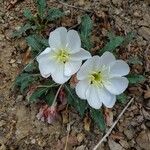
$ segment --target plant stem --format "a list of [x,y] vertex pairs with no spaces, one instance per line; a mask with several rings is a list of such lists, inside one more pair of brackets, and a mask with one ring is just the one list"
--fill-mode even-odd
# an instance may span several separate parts
[[48,88],[49,88],[53,87],[58,86],[58,85],[54,83],[55,84],[49,85],[39,85],[38,88],[42,87],[45,88],[43,87]]
[[60,86],[57,91],[57,92],[53,101],[52,106],[55,106],[56,104],[56,100],[61,89],[63,85],[64,84],[60,85]]

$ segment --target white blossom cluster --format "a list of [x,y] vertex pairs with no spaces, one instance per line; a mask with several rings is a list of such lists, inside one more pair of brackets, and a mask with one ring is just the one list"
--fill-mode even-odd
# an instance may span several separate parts
[[[73,74],[77,73],[78,82],[75,88],[77,95],[83,100],[87,100],[89,105],[95,109],[99,109],[102,105],[102,102],[107,108],[112,108],[116,101],[116,95],[123,93],[128,86],[128,81],[126,77],[122,77],[128,74],[130,70],[128,65],[125,61],[121,60],[116,60],[113,54],[109,52],[105,52],[101,57],[97,55],[92,57],[90,53],[82,48],[81,47],[81,41],[78,32],[74,30],[67,31],[67,29],[63,27],[59,27],[50,33],[49,40],[49,47],[44,50],[37,58],[39,65],[39,69],[42,77],[47,78],[51,76],[54,81],[59,84],[62,84],[68,81]],[[83,64],[82,63],[83,60],[87,60]]]

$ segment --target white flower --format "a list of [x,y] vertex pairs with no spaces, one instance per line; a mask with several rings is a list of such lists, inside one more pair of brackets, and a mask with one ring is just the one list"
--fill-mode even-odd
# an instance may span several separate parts
[[82,60],[83,60],[87,59],[91,57],[91,54],[87,51],[82,48],[81,47],[81,41],[77,31],[73,30],[69,30],[67,33],[67,29],[63,27],[60,27],[51,32],[49,38],[49,43],[50,47],[46,48],[37,58],[37,60],[39,64],[39,68],[41,75],[45,78],[49,77],[51,75],[53,80],[57,83],[62,84],[69,80],[71,76],[77,72],[82,64]]
[[125,61],[121,60],[116,60],[113,54],[109,52],[105,52],[101,57],[97,56],[95,56],[87,60],[81,67],[78,73],[77,74],[77,78],[79,81],[77,85],[76,86],[76,92],[78,96],[82,99],[87,99],[88,102],[90,106],[96,109],[98,109],[102,106],[102,102],[106,107],[111,108],[113,107],[116,101],[116,95],[118,95],[124,92],[128,85],[128,81],[127,78],[123,77],[129,73],[129,67],[127,63]]

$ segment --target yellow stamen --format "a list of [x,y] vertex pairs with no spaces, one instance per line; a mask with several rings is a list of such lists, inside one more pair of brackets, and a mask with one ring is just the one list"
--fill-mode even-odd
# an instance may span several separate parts
[[57,52],[56,57],[57,61],[63,63],[67,63],[65,62],[69,61],[70,55],[67,51],[68,50],[62,49],[61,49]]
[[102,87],[103,83],[103,76],[101,72],[93,72],[90,76],[90,83],[98,86],[99,85],[101,85]]

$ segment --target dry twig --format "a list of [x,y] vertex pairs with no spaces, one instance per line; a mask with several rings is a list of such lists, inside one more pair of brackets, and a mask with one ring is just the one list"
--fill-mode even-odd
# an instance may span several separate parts
[[133,102],[134,98],[131,98],[131,99],[122,111],[116,120],[111,127],[107,132],[105,135],[98,143],[93,149],[93,150],[97,150],[98,148],[101,144],[109,135],[112,131],[113,129],[116,125],[120,119],[121,117],[129,106],[132,102]]
[[67,7],[69,7],[83,11],[90,13],[93,13],[93,11],[91,10],[84,9],[80,7],[77,7],[73,5],[70,5],[59,0],[57,0],[55,1]]

